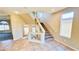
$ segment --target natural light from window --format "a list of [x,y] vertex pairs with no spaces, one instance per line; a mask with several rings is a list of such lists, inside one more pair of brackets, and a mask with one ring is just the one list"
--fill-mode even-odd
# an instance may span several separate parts
[[1,31],[5,30],[9,30],[9,24],[5,21],[1,21],[0,24],[0,29]]
[[67,12],[69,13],[64,13],[61,17],[60,30],[60,36],[66,37],[67,38],[71,38],[72,26],[74,14],[74,12]]

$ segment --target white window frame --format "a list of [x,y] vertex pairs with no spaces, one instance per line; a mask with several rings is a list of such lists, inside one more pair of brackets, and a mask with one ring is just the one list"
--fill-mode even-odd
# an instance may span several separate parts
[[65,13],[61,16],[60,27],[60,36],[66,37],[67,38],[71,38],[72,26],[74,16],[74,12],[72,11],[70,12]]

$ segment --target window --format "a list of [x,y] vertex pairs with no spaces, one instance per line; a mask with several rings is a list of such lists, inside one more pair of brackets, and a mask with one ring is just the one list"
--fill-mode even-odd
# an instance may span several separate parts
[[0,31],[7,30],[9,30],[9,25],[7,21],[0,21]]
[[37,12],[37,17],[41,20],[39,21],[44,21],[50,16],[52,15],[49,13],[41,12]]
[[69,12],[64,14],[61,16],[61,17],[60,30],[60,36],[67,37],[67,38],[71,38],[72,25],[73,22],[74,12]]

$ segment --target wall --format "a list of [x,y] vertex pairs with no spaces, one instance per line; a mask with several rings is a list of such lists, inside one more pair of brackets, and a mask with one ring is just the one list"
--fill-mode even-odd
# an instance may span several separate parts
[[31,24],[35,24],[35,22],[33,18],[32,18],[30,14],[20,14],[19,16],[23,19],[25,23],[30,25]]
[[28,14],[11,14],[11,19],[12,31],[14,40],[15,40],[19,39],[23,37],[23,26],[29,24],[27,25],[35,24],[30,15]]
[[[63,10],[56,13],[53,13],[52,16],[49,17],[44,23],[50,32],[55,38],[56,40],[64,43],[69,46],[78,50],[79,50],[79,8],[75,7],[77,8],[67,8]],[[61,16],[64,12],[65,13],[70,11],[74,11],[75,13],[75,14],[72,27],[72,34],[70,39],[62,37],[59,35],[60,29],[60,22]]]
[[17,15],[15,14],[11,14],[11,19],[12,31],[14,40],[16,40],[23,37],[23,25],[25,24],[23,20]]
[[37,12],[37,16],[40,20],[40,22],[44,22],[51,14],[50,13],[42,12]]

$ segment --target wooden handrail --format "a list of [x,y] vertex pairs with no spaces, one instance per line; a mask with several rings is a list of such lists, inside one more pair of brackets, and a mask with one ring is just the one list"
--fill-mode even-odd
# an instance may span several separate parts
[[40,33],[37,32],[38,35],[41,35],[40,39],[41,41],[41,43],[45,43],[45,31],[41,24],[40,23],[39,19],[37,17],[36,19],[36,23],[39,27],[40,31]]
[[[32,24],[28,34],[28,40],[35,41],[31,38],[33,33],[35,36],[37,36],[37,38],[35,42],[37,41],[39,41],[40,43],[45,43],[45,31],[44,28],[42,26],[38,18],[36,18],[35,22],[37,23],[33,25]],[[32,31],[32,27],[35,26],[37,28],[35,30],[34,33],[31,32]],[[27,26],[26,24],[25,26]],[[40,37],[38,37],[39,35]],[[40,40],[38,40],[39,38]],[[29,26],[28,27],[29,27]],[[36,32],[36,33],[35,32]],[[38,35],[38,36],[37,35]]]
[[39,26],[42,31],[42,33],[45,33],[45,31],[41,24],[40,23],[39,19],[37,17],[36,20],[38,26]]

